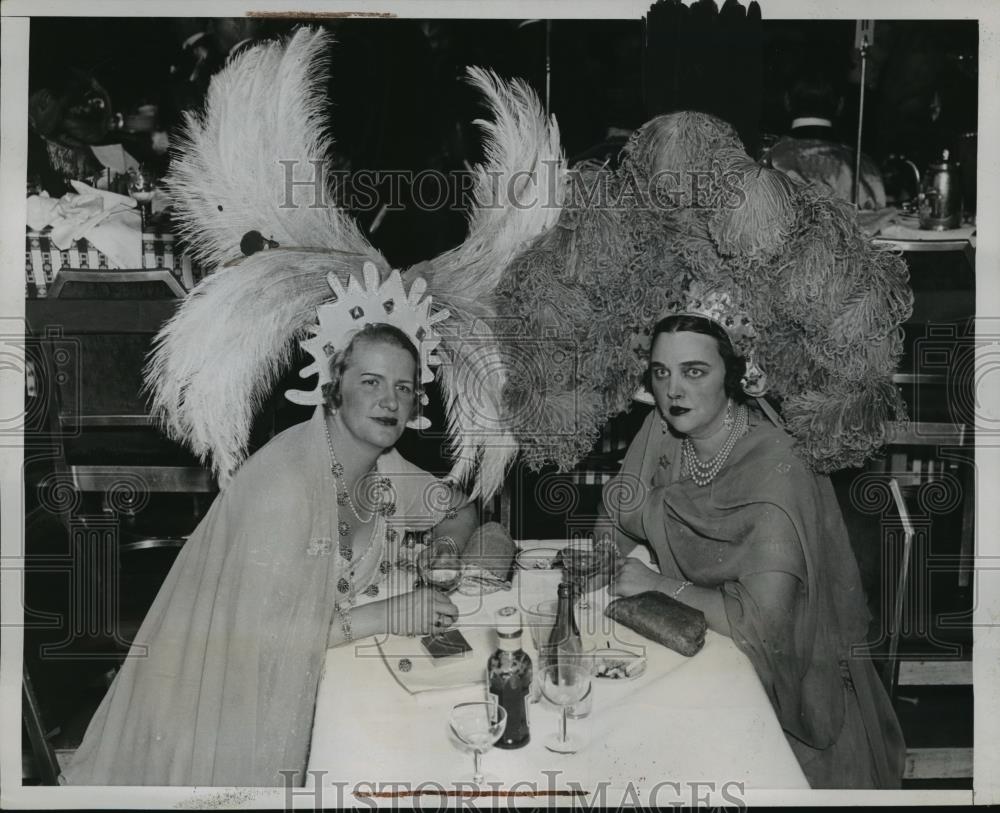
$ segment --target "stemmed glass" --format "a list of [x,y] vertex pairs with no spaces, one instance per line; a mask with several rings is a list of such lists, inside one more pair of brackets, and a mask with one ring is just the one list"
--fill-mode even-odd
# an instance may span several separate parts
[[569,708],[584,698],[590,689],[591,681],[591,669],[581,663],[570,663],[564,662],[551,665],[542,670],[540,677],[541,690],[546,699],[561,708],[561,723],[559,733],[551,735],[545,740],[545,748],[558,753],[574,753],[581,747],[578,739],[569,736],[567,730],[567,718]]
[[497,703],[492,701],[476,701],[457,704],[452,708],[449,719],[451,729],[458,739],[473,750],[474,758],[474,769],[473,782],[478,785],[482,785],[485,779],[481,769],[481,756],[497,742],[504,732],[507,720],[506,710]]
[[[447,594],[452,593],[458,586],[462,579],[464,571],[464,564],[456,557],[451,561],[442,561],[433,556],[434,552],[429,545],[420,555],[417,560],[417,569],[420,583]],[[430,636],[432,639],[436,638],[438,633],[432,631]]]
[[[431,543],[417,556],[417,570],[421,583],[447,593],[453,592],[462,580],[464,569],[464,565],[453,542],[442,539]],[[439,544],[448,544],[448,553],[442,556]]]
[[452,593],[461,581],[463,574],[463,568],[461,563],[457,562],[452,566],[442,566],[438,563],[432,563],[430,555],[419,558],[417,566],[421,583],[446,593]]
[[600,550],[596,549],[592,539],[573,540],[563,551],[562,558],[564,568],[568,578],[573,584],[579,596],[579,607],[583,610],[589,609],[588,590],[590,579],[599,573],[603,564]]
[[155,176],[151,169],[144,165],[128,169],[128,181],[127,188],[130,196],[137,201],[141,220],[141,228],[144,234],[151,225],[152,213],[152,205],[156,184]]

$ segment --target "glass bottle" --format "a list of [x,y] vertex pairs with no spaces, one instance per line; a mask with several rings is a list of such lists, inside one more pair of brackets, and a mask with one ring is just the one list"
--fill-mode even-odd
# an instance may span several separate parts
[[566,661],[579,664],[582,654],[582,643],[573,608],[573,597],[574,587],[571,582],[563,581],[558,586],[557,618],[542,656],[543,666]]
[[532,685],[532,663],[529,655],[522,648],[522,626],[520,612],[514,607],[504,607],[496,612],[496,627],[499,644],[498,649],[490,656],[487,666],[487,678],[489,695],[506,711],[507,723],[501,738],[496,743],[496,748],[517,749],[529,744],[530,736],[527,708],[527,697]]

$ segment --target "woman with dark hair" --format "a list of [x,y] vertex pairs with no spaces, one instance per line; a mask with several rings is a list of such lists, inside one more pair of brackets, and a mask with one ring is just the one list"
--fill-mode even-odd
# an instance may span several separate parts
[[656,570],[631,557],[623,559],[610,590],[621,597],[657,590],[703,612],[711,630],[731,638],[753,663],[800,764],[813,787],[865,788],[899,787],[905,747],[890,701],[869,659],[852,655],[852,645],[864,642],[869,620],[857,568],[830,480],[811,471],[795,451],[793,438],[772,422],[752,396],[761,395],[765,379],[746,348],[745,320],[728,311],[725,300],[660,320],[653,329],[647,379],[656,406],[629,448],[620,474],[606,487],[604,503],[608,516],[598,522],[598,534],[612,538],[626,555],[640,542],[649,546]]

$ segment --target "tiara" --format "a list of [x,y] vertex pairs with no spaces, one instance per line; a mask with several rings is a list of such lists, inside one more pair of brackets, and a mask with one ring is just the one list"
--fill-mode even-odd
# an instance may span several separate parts
[[668,311],[665,315],[679,314],[697,316],[711,320],[724,329],[735,352],[739,355],[749,359],[752,355],[756,345],[757,334],[752,321],[746,310],[736,305],[728,291],[722,290],[706,290],[693,283],[682,303],[672,302],[668,304]]
[[311,328],[312,336],[301,342],[301,346],[313,357],[313,361],[299,372],[301,378],[318,375],[317,385],[312,391],[288,390],[284,396],[292,402],[303,405],[318,405],[324,403],[323,386],[331,382],[330,360],[335,353],[345,347],[354,333],[366,325],[383,323],[392,325],[405,333],[418,351],[421,383],[426,384],[435,378],[430,366],[440,364],[440,358],[434,353],[441,340],[433,326],[451,316],[446,308],[431,314],[432,296],[423,296],[427,282],[421,277],[415,278],[407,293],[398,270],[393,270],[383,283],[379,279],[379,273],[374,263],[366,261],[363,266],[363,283],[352,274],[346,289],[334,273],[327,274],[326,280],[333,294],[332,299],[317,307],[318,323]]
[[[763,396],[768,389],[767,376],[756,360],[756,346],[758,335],[748,312],[736,304],[728,291],[720,289],[709,289],[692,282],[683,299],[670,301],[660,318],[676,315],[696,316],[710,320],[720,326],[726,333],[735,352],[746,360],[746,371],[741,381],[744,392],[753,397]],[[654,399],[644,384],[633,397],[636,401],[652,404]]]

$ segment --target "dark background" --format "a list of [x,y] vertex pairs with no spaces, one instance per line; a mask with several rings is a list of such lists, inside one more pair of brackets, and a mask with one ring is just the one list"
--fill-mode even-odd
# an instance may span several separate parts
[[[330,128],[336,139],[335,165],[354,169],[459,171],[480,158],[479,131],[471,122],[483,113],[477,95],[461,80],[468,65],[488,66],[504,77],[523,77],[545,101],[547,51],[550,63],[550,110],[558,119],[565,151],[571,160],[612,156],[625,137],[608,130],[630,131],[658,113],[687,108],[713,112],[735,124],[749,152],[755,155],[790,124],[782,99],[797,75],[820,71],[830,78],[845,101],[836,125],[843,142],[854,144],[859,92],[858,56],[854,48],[855,21],[760,21],[758,10],[730,1],[719,10],[703,1],[690,8],[667,2],[654,7],[646,20],[340,20],[322,23],[337,39],[331,55]],[[868,65],[864,151],[880,161],[902,153],[922,168],[946,147],[958,156],[963,134],[976,131],[978,27],[976,21],[879,21]],[[184,110],[198,109],[211,70],[189,83],[190,55],[181,45],[194,31],[219,29],[222,21],[202,19],[45,18],[32,20],[29,90],[64,87],[69,67],[90,75],[107,90],[112,110],[127,115],[145,103],[157,106],[157,127],[171,134],[181,122]],[[395,266],[424,260],[460,242],[465,233],[462,211],[420,212],[412,208],[388,215],[370,239]],[[241,31],[260,39],[288,34],[294,21],[239,22]],[[138,157],[166,167],[167,156],[152,156],[142,135],[124,137]],[[355,212],[364,227],[370,225],[377,211]],[[210,35],[215,52],[225,48],[223,35]]]

